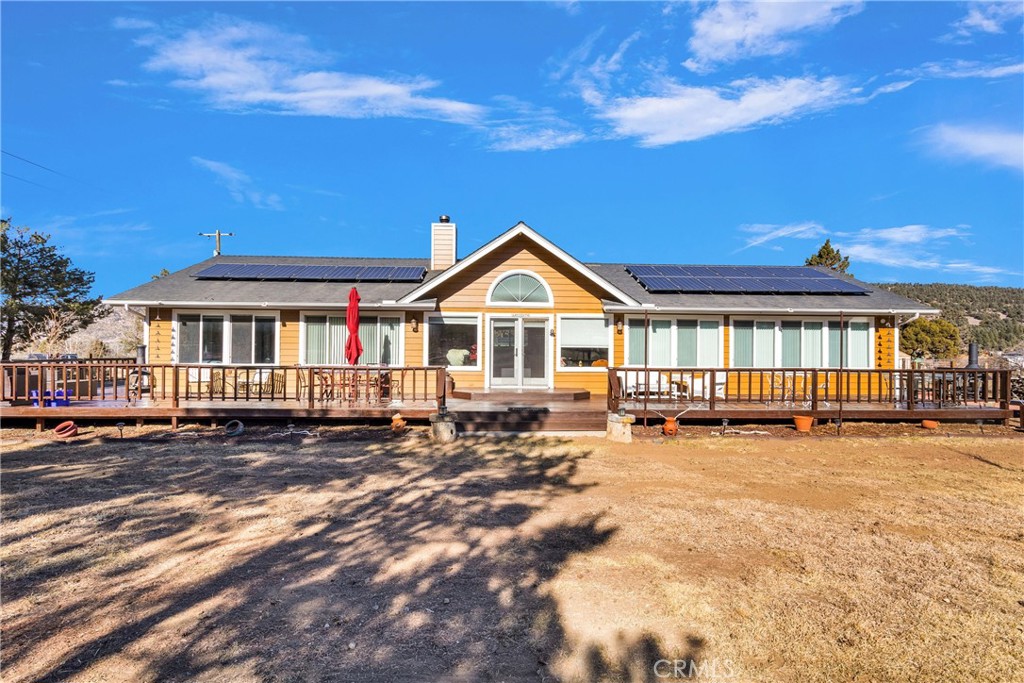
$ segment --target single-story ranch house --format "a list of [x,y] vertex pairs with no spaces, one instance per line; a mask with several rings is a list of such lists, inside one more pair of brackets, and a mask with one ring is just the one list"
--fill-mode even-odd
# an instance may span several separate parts
[[345,366],[346,308],[352,286],[360,297],[359,335],[365,349],[358,365],[446,366],[457,387],[489,390],[574,387],[605,395],[609,385],[609,367],[738,368],[837,368],[884,369],[896,367],[900,321],[937,310],[824,268],[797,266],[689,266],[622,263],[584,263],[521,222],[462,259],[457,259],[455,224],[443,216],[432,226],[429,259],[220,255],[108,298],[107,304],[146,308],[145,331],[150,363],[207,366]]

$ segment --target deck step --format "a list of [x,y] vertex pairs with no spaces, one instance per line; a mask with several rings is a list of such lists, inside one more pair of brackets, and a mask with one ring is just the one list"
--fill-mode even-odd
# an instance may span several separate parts
[[542,409],[510,411],[455,411],[457,427],[462,432],[520,432],[543,431],[605,431],[607,418],[605,412],[553,412]]
[[454,389],[450,397],[457,399],[492,402],[513,405],[523,405],[533,401],[588,401],[592,395],[589,390],[581,388],[561,388],[552,390],[544,389]]

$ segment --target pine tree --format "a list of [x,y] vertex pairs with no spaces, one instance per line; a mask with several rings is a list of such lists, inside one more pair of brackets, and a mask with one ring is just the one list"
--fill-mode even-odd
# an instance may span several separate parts
[[830,239],[826,240],[819,250],[805,261],[805,265],[812,266],[824,266],[838,272],[853,276],[847,272],[850,264],[849,257],[843,257],[840,252],[831,246]]

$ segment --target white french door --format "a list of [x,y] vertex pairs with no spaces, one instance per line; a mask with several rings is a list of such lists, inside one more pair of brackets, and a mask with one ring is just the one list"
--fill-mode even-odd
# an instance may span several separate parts
[[495,317],[490,319],[489,332],[489,371],[490,386],[498,388],[545,387],[549,386],[548,365],[550,321],[546,318],[516,317]]

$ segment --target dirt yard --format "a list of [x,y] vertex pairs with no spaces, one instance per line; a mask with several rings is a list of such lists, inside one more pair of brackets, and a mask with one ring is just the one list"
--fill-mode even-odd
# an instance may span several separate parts
[[248,432],[233,440],[209,428],[168,435],[166,429],[126,430],[124,440],[107,427],[64,443],[26,431],[2,430],[2,678],[14,681],[388,681],[1024,681],[1024,439],[1004,427],[999,434],[781,438],[704,433],[617,446],[598,439],[462,439],[450,447],[434,447],[420,430],[396,438],[384,430],[323,430],[316,436]]

